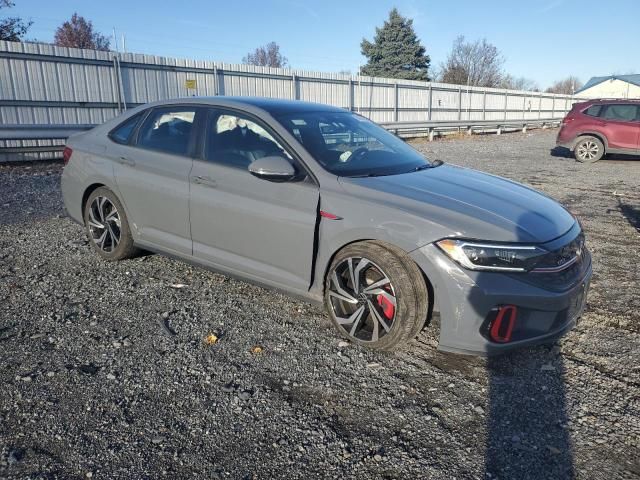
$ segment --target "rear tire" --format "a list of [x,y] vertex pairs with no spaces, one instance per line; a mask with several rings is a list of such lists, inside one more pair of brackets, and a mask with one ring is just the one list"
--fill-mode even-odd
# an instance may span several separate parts
[[331,264],[325,282],[325,305],[334,326],[341,335],[355,343],[375,349],[391,351],[401,347],[416,336],[423,328],[427,319],[430,299],[424,277],[415,263],[401,250],[385,243],[373,241],[366,241],[349,245],[337,254]]
[[85,230],[90,244],[99,256],[108,261],[117,261],[135,256],[139,251],[133,244],[133,240],[124,208],[115,194],[106,187],[99,187],[90,194],[84,206],[84,218]]
[[584,163],[595,163],[603,157],[605,153],[605,149],[604,144],[596,137],[590,136],[579,137],[574,149],[574,154],[577,161]]

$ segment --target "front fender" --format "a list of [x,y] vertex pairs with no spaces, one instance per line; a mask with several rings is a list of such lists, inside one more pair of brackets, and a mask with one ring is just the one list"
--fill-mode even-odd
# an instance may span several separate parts
[[337,192],[321,192],[320,210],[336,215],[339,219],[320,218],[318,233],[318,246],[312,283],[310,291],[317,299],[323,295],[324,279],[331,261],[336,253],[351,243],[368,240],[379,240],[393,245],[408,253],[426,244],[447,236],[450,232],[443,227],[410,213],[341,194]]

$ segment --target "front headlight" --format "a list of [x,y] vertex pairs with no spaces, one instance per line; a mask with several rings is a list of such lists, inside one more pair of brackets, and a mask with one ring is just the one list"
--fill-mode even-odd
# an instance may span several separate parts
[[472,241],[456,239],[442,239],[435,244],[450,257],[462,266],[471,270],[498,271],[525,272],[531,270],[548,252],[540,247],[512,244],[499,244],[481,243]]

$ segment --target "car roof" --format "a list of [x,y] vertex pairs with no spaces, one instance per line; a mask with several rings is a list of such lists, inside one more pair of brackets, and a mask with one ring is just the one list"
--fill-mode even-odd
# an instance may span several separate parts
[[154,102],[153,106],[169,105],[179,103],[190,103],[207,104],[213,106],[223,106],[239,108],[246,107],[251,107],[258,108],[267,112],[273,116],[292,113],[309,112],[345,112],[346,110],[338,107],[317,103],[294,100],[272,98],[245,96],[216,96],[200,97],[194,96]]
[[602,98],[598,99],[594,99],[586,100],[579,104],[585,105],[589,104],[589,105],[593,104],[606,103],[640,103],[640,99],[613,98]]

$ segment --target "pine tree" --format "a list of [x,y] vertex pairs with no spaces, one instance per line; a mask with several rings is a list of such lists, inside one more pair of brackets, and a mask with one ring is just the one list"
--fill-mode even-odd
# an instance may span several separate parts
[[368,59],[368,63],[361,70],[362,74],[372,76],[429,81],[428,71],[430,60],[429,56],[425,54],[425,49],[421,44],[413,28],[413,20],[401,16],[395,7],[390,13],[388,19],[381,28],[376,28],[376,33],[373,43],[363,38],[361,45],[362,54]]

